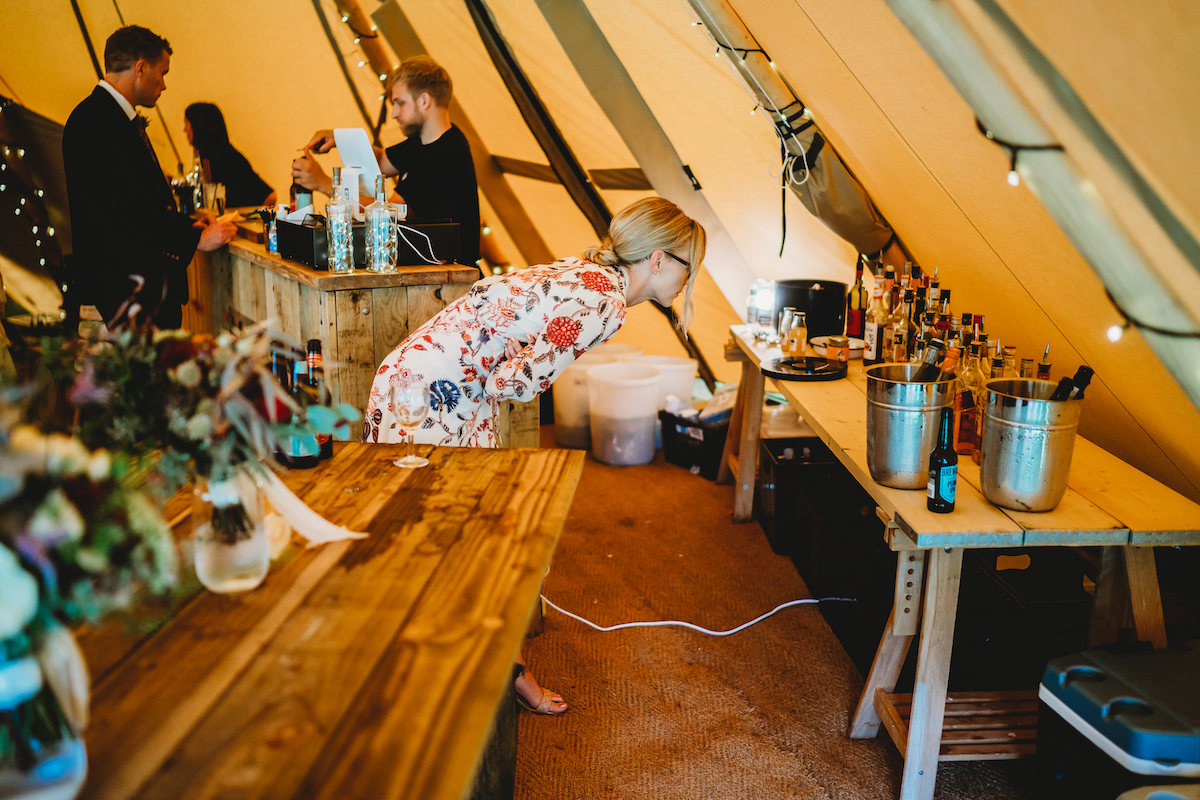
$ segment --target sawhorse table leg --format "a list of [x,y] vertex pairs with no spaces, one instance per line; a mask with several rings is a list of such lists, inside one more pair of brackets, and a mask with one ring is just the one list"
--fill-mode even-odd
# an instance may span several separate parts
[[917,631],[920,618],[926,551],[915,550],[898,552],[895,601],[850,727],[849,736],[853,739],[868,739],[877,736],[881,720],[874,703],[877,690],[881,688],[887,693],[893,692],[913,639]]
[[901,789],[901,800],[932,800],[940,748],[963,557],[962,548],[938,548],[930,551],[916,675]]
[[1152,546],[1105,546],[1102,551],[1100,573],[1096,586],[1091,623],[1089,630],[1089,647],[1115,642],[1120,628],[1133,626],[1137,640],[1150,642],[1155,648],[1165,648],[1167,644],[1160,591]]
[[734,522],[747,522],[753,519],[753,497],[758,453],[765,379],[757,364],[742,357],[742,373],[716,483],[723,484],[735,480],[735,495],[733,515]]

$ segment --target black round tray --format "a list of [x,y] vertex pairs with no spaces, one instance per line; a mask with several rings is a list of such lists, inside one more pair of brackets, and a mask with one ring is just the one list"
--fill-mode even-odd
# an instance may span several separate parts
[[847,365],[831,366],[825,357],[808,356],[799,358],[780,358],[760,363],[760,370],[767,377],[778,380],[795,381],[829,381],[844,378],[847,374]]

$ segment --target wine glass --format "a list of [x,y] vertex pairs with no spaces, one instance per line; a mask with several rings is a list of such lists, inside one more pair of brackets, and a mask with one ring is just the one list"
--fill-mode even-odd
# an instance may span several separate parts
[[407,455],[394,462],[396,466],[406,468],[418,468],[428,465],[428,459],[415,455],[415,432],[429,412],[430,401],[427,387],[423,384],[396,384],[392,385],[390,392],[392,412],[397,423],[407,435],[408,440]]

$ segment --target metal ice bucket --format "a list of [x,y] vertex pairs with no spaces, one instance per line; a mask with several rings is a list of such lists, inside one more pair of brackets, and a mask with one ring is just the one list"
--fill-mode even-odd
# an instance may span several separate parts
[[1056,507],[1065,493],[1081,409],[1083,401],[1049,401],[1058,384],[1043,380],[1002,378],[987,381],[981,447],[981,480],[983,496],[996,505],[1019,511],[1049,511]]
[[928,461],[937,439],[940,409],[953,403],[952,381],[914,382],[910,379],[922,365],[916,364],[883,364],[867,368],[867,461],[870,475],[878,484],[903,489],[925,489],[928,481]]

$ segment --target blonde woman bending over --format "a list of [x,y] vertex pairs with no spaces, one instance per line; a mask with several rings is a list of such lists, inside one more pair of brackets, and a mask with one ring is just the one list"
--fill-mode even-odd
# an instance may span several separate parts
[[[405,442],[389,406],[392,384],[424,384],[430,392],[430,413],[413,436],[415,442],[439,445],[497,447],[496,421],[501,400],[529,401],[547,389],[565,368],[588,349],[611,338],[625,322],[627,307],[652,299],[667,307],[681,292],[685,292],[680,324],[685,333],[693,315],[692,293],[706,250],[706,234],[703,227],[666,199],[648,197],[619,211],[611,221],[608,238],[581,255],[478,281],[470,291],[408,336],[380,365],[371,389],[363,438],[365,442]],[[526,670],[516,678],[516,688],[526,706],[539,713],[554,714],[567,710],[561,697],[540,687]]]

